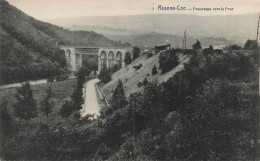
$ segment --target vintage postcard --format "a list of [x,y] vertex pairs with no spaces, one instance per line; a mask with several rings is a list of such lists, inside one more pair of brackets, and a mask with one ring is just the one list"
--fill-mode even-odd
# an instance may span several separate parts
[[0,160],[29,161],[78,161],[115,160],[159,161],[163,160],[180,161],[241,161],[258,161],[260,157],[259,65],[260,21],[260,0],[254,0],[94,0],[0,0]]

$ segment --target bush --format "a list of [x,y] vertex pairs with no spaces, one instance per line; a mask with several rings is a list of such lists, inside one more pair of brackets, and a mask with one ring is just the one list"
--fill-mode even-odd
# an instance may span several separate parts
[[70,77],[67,75],[59,75],[58,77],[57,75],[56,81],[63,81],[68,79]]
[[156,65],[155,64],[152,70],[152,75],[154,75],[158,73]]
[[153,56],[153,53],[151,52],[147,54],[147,59]]
[[143,81],[143,84],[144,86],[148,84],[148,81],[146,76]]
[[137,86],[139,87],[139,88],[143,86],[143,83],[142,82],[138,82]]
[[142,66],[141,62],[138,66],[133,66],[134,69],[135,67],[135,71],[139,70]]

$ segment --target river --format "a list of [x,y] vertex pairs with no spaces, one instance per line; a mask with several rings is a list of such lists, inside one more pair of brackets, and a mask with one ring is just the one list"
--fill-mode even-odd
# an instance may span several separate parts
[[81,117],[85,117],[88,114],[94,114],[94,118],[95,118],[99,115],[100,107],[99,109],[99,104],[97,98],[95,84],[99,82],[100,82],[100,80],[96,78],[97,79],[93,79],[87,82],[85,88],[85,101],[83,107],[81,111]]

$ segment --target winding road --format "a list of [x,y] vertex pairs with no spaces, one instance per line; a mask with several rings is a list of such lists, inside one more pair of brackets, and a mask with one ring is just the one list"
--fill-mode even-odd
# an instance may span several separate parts
[[97,98],[95,84],[99,82],[100,80],[96,78],[97,79],[93,79],[89,81],[88,81],[85,87],[85,102],[81,111],[81,117],[85,117],[88,114],[94,114],[94,118],[96,118],[99,114],[99,110],[100,110]]

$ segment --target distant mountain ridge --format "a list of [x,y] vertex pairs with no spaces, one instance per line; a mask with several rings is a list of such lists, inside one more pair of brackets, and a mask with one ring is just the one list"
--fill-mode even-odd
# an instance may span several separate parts
[[[137,34],[143,33],[142,34],[154,32],[182,36],[185,29],[188,35],[197,38],[202,36],[211,37],[224,37],[230,40],[238,42],[245,42],[245,40],[255,38],[258,16],[257,14],[229,15],[207,16],[190,15],[174,14],[157,14],[155,15],[142,15],[120,16],[113,16],[81,17],[57,19],[48,20],[48,22],[69,28],[72,30],[79,29],[87,28],[94,31],[101,33],[107,36],[106,34],[117,35],[139,33]],[[108,28],[113,28],[120,29],[119,34],[117,34]],[[122,30],[127,30],[123,33]]]

